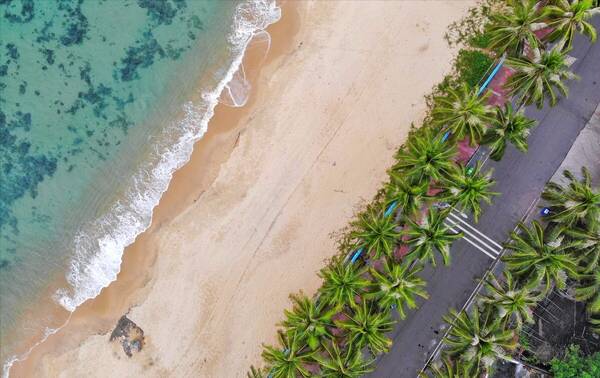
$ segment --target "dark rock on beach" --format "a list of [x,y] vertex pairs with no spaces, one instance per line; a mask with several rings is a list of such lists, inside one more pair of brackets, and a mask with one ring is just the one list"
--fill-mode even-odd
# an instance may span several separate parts
[[110,342],[116,341],[120,342],[126,355],[132,358],[132,352],[140,352],[144,345],[144,331],[132,321],[124,315],[119,320],[110,337]]

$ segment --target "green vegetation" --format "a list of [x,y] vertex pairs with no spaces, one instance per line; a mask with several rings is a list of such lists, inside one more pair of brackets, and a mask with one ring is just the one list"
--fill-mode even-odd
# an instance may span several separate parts
[[589,225],[597,223],[600,218],[600,190],[592,188],[592,179],[590,174],[586,167],[582,167],[582,179],[578,180],[570,171],[566,170],[563,174],[569,182],[568,186],[563,186],[556,183],[549,183],[542,194],[542,198],[548,201],[553,211],[549,217],[550,220],[568,226],[573,226],[578,223]]
[[588,273],[598,269],[598,265],[600,258],[600,228],[597,226],[584,226],[582,227],[574,227],[565,229],[564,232],[568,237],[575,241],[579,241],[580,248],[576,257],[580,260],[580,267],[584,273]]
[[[459,378],[472,377],[477,375],[478,369],[472,367],[472,365],[465,363],[461,360],[454,360],[448,357],[443,357],[438,361],[434,362],[430,367],[430,373],[432,378]],[[420,377],[429,377],[425,374],[421,374]]]
[[[489,54],[479,50],[461,49],[458,54],[455,63],[456,70],[458,77],[458,81],[466,83],[469,88],[475,88],[479,85],[482,78],[484,78],[489,71],[494,62],[494,60]],[[477,43],[487,43],[482,35],[481,39],[477,39]]]
[[391,216],[381,216],[380,212],[377,212],[373,209],[359,215],[359,219],[355,224],[355,229],[350,236],[356,241],[357,247],[365,249],[373,259],[378,259],[384,256],[391,256],[396,242],[400,234],[396,229],[397,225],[394,221]]
[[537,48],[542,44],[535,32],[546,26],[542,21],[542,15],[536,10],[537,1],[533,0],[516,0],[511,2],[512,6],[506,8],[504,11],[492,14],[490,21],[486,29],[486,33],[489,37],[490,41],[490,49],[500,52],[506,51],[510,56],[522,56],[527,45],[531,48]]
[[417,259],[430,262],[434,268],[437,264],[436,261],[435,250],[439,253],[445,266],[450,264],[450,246],[453,240],[460,238],[462,234],[451,231],[443,222],[448,215],[448,211],[439,211],[433,207],[430,208],[424,221],[420,222],[411,219],[407,219],[409,228],[405,233],[408,237],[406,242],[413,247],[409,255],[409,259]]
[[533,323],[533,310],[540,298],[540,294],[533,289],[527,288],[518,288],[518,281],[514,279],[511,273],[508,271],[504,273],[504,282],[493,276],[486,282],[486,294],[481,296],[481,303],[494,310],[499,318],[503,321],[505,326],[511,321],[515,321],[519,328],[525,323]]
[[429,189],[429,182],[412,178],[408,178],[402,173],[391,171],[390,174],[390,182],[388,186],[386,196],[388,205],[396,202],[398,208],[403,216],[408,217],[415,216],[423,206],[431,197],[427,194]]
[[491,149],[490,158],[497,161],[502,158],[509,143],[522,152],[527,152],[528,148],[527,139],[531,130],[537,122],[524,116],[524,111],[514,111],[511,104],[507,103],[503,108],[497,108],[496,113],[496,118],[493,122],[491,127],[489,128],[481,141],[482,144],[489,145]]
[[326,337],[331,338],[332,336],[329,330],[333,325],[332,318],[337,309],[327,309],[323,302],[317,303],[301,293],[300,295],[291,295],[290,297],[294,304],[293,309],[284,311],[286,319],[280,324],[290,332],[295,334],[300,342],[306,342],[312,350],[316,350]]
[[373,365],[374,360],[365,360],[361,351],[355,348],[352,344],[344,351],[335,343],[332,343],[330,347],[325,344],[324,348],[327,356],[316,356],[315,359],[319,364],[321,371],[320,377],[327,378],[357,378],[366,374],[374,370]]
[[391,320],[391,312],[389,308],[385,309],[381,311],[365,301],[361,305],[353,306],[351,310],[346,314],[348,319],[336,322],[337,326],[346,332],[348,343],[352,345],[359,350],[366,347],[375,355],[387,352],[391,346],[392,342],[385,334],[391,331],[392,327],[395,322]]
[[444,341],[448,348],[445,352],[448,356],[457,357],[461,360],[468,366],[475,370],[479,368],[488,368],[492,365],[496,358],[508,358],[511,351],[515,349],[517,345],[514,336],[514,331],[505,327],[500,319],[494,316],[491,312],[480,314],[478,307],[476,306],[468,313],[464,311],[459,313],[451,310],[450,315],[445,316],[444,319],[452,327]]
[[406,264],[398,264],[390,259],[386,259],[384,271],[380,272],[376,269],[371,269],[370,272],[374,280],[375,291],[366,294],[366,298],[375,300],[380,308],[384,311],[391,308],[396,308],[401,318],[404,319],[406,315],[404,308],[414,309],[417,307],[416,298],[419,297],[427,299],[428,295],[424,289],[426,281],[416,275],[424,269],[421,264],[410,266]]
[[575,377],[582,378],[594,378],[600,376],[600,352],[599,352],[587,357],[583,357],[578,346],[574,345],[569,347],[565,355],[562,359],[554,359],[552,362],[552,367],[551,371],[555,378],[571,378]]
[[431,180],[437,181],[449,176],[454,168],[454,164],[453,159],[457,153],[456,145],[450,143],[446,143],[443,139],[441,135],[428,128],[420,129],[410,136],[405,149],[400,149],[396,155],[397,162],[392,168],[392,170],[408,178],[412,178],[418,182],[427,182]]
[[544,293],[548,293],[552,287],[565,288],[567,276],[577,278],[577,263],[575,259],[569,252],[575,246],[571,243],[565,243],[559,232],[545,232],[541,224],[537,221],[533,221],[530,228],[522,223],[518,225],[520,232],[512,232],[510,236],[511,240],[505,247],[512,252],[503,258],[508,271],[513,275],[521,278],[525,283],[524,287],[533,288],[541,284],[544,284]]
[[307,377],[311,375],[304,364],[309,362],[313,353],[312,351],[307,350],[297,337],[295,333],[285,333],[279,330],[278,335],[279,344],[277,347],[271,346],[266,346],[262,354],[264,360],[271,365],[270,376],[276,378]]
[[461,140],[468,136],[471,146],[479,142],[483,135],[486,125],[491,123],[494,118],[494,112],[492,108],[486,105],[487,96],[478,96],[478,88],[470,89],[467,84],[465,84],[455,89],[449,89],[446,96],[436,97],[434,100],[437,106],[432,110],[433,124],[441,127],[445,126],[445,130],[450,131],[455,139]]
[[360,268],[353,264],[346,264],[343,259],[337,258],[329,265],[320,271],[319,275],[323,280],[323,285],[320,289],[320,300],[334,308],[346,305],[352,306],[356,304],[356,298],[360,296],[370,284],[370,281],[364,278],[367,268]]
[[448,192],[447,202],[465,212],[471,212],[476,223],[482,211],[481,204],[484,203],[491,204],[493,196],[499,195],[499,193],[490,190],[495,184],[495,180],[492,179],[492,171],[490,170],[485,173],[481,173],[481,164],[477,163],[474,167],[470,167],[460,166],[456,168],[454,174],[448,179],[447,184]]
[[[386,334],[392,330],[394,311],[402,319],[423,300],[427,300],[426,283],[419,275],[425,264],[451,263],[450,245],[461,236],[444,223],[453,207],[470,212],[478,219],[483,203],[490,203],[494,196],[491,172],[481,172],[481,165],[467,167],[457,162],[458,143],[490,145],[492,159],[500,161],[508,143],[526,153],[528,133],[536,124],[510,105],[494,109],[487,107],[486,96],[476,95],[481,76],[492,66],[492,56],[510,55],[506,63],[516,71],[507,81],[507,90],[523,104],[555,104],[559,93],[565,96],[569,93],[563,81],[575,78],[569,69],[572,60],[567,54],[575,29],[595,39],[585,22],[593,11],[588,0],[574,0],[567,13],[564,0],[551,0],[549,6],[539,6],[528,0],[487,0],[470,12],[469,18],[453,25],[447,36],[449,43],[467,43],[455,62],[454,74],[445,79],[428,99],[431,111],[421,128],[412,130],[406,143],[395,155],[395,163],[389,170],[389,180],[339,239],[339,251],[319,273],[324,282],[313,299],[302,294],[290,296],[294,306],[286,312],[279,331],[279,346],[264,346],[263,357],[266,366],[261,369],[251,368],[248,377],[357,377],[372,371],[375,358],[390,349],[392,342]],[[599,291],[600,276],[597,272],[600,253],[600,193],[592,187],[589,173],[584,168],[582,180],[567,172],[568,186],[549,183],[542,195],[549,205],[551,214],[547,227],[536,221],[529,226],[520,224],[505,247],[511,252],[503,258],[507,269],[501,277],[485,277],[485,289],[468,311],[452,312],[444,318],[452,326],[444,339],[446,347],[441,359],[430,364],[428,375],[436,377],[471,377],[487,373],[498,358],[510,361],[519,337],[526,344],[521,327],[533,319],[532,310],[553,287],[566,288],[568,276],[575,283],[577,299],[587,302],[591,328],[600,333]],[[565,359],[552,361],[555,377],[598,376],[598,357],[582,358],[577,351],[570,350]],[[547,41],[561,41],[554,49],[545,50]],[[549,25],[554,29],[551,33],[535,34]]]
[[564,50],[570,50],[575,34],[578,32],[586,36],[594,43],[597,38],[597,33],[593,25],[588,22],[593,16],[600,13],[600,9],[594,4],[593,0],[575,0],[570,2],[566,0],[554,0],[554,3],[544,8],[544,16],[549,19],[548,26],[555,31],[550,35],[550,39],[554,41],[558,41],[558,45]]
[[549,101],[550,106],[556,105],[558,98],[557,92],[566,97],[568,94],[568,88],[563,81],[576,79],[578,77],[569,70],[574,60],[556,46],[550,50],[545,50],[533,49],[532,56],[522,56],[518,58],[508,58],[506,64],[517,71],[510,77],[507,83],[510,95],[518,98],[520,103],[526,105],[535,104],[539,109],[543,107],[545,100]]
[[588,301],[588,311],[593,314],[596,313],[600,313],[600,271],[597,270],[593,273],[584,275],[580,277],[580,285],[576,289],[575,296],[578,301]]

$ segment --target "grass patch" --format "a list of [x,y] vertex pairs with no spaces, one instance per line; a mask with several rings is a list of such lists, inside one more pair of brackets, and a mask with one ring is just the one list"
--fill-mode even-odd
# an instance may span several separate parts
[[462,49],[458,54],[455,65],[458,77],[458,81],[467,83],[472,88],[479,84],[481,80],[495,61],[490,56],[485,53],[478,50],[472,50]]
[[485,49],[489,48],[490,42],[490,38],[488,34],[484,32],[479,32],[471,37],[467,40],[468,45],[474,48]]

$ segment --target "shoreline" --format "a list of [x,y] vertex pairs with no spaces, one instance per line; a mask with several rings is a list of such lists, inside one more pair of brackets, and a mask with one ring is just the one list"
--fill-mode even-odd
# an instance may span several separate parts
[[[121,316],[142,300],[151,282],[151,273],[156,257],[156,249],[151,246],[154,233],[199,199],[217,176],[220,166],[233,150],[243,128],[241,122],[249,113],[256,100],[258,88],[255,84],[262,70],[287,51],[288,43],[298,26],[292,3],[287,0],[277,1],[283,12],[292,12],[288,17],[268,26],[266,30],[270,35],[274,32],[282,37],[275,41],[271,38],[271,44],[267,52],[262,51],[261,41],[251,41],[246,49],[242,64],[247,79],[252,86],[247,103],[240,107],[233,107],[219,102],[206,132],[194,145],[192,154],[186,164],[174,173],[167,189],[154,209],[151,226],[136,237],[135,242],[127,247],[123,253],[121,268],[116,280],[102,290],[100,294],[77,307],[66,324],[55,334],[51,335],[34,349],[25,360],[16,362],[11,369],[11,377],[33,376],[36,363],[47,353],[52,353],[78,345],[87,334],[97,334],[110,333]],[[51,317],[66,320],[69,316],[67,311],[57,304],[54,313],[60,315]],[[66,286],[68,284],[62,275],[56,280]],[[64,334],[69,332],[77,333],[75,337]],[[54,294],[54,289],[50,289],[48,296]],[[201,174],[193,173],[202,170]]]
[[[69,325],[35,350],[26,361],[14,365],[13,376],[52,376],[88,373],[109,363],[125,375],[146,372],[155,376],[203,371],[208,376],[221,376],[228,370],[239,376],[260,356],[260,342],[275,341],[275,325],[288,305],[287,295],[301,288],[311,294],[321,283],[315,273],[336,250],[329,234],[345,226],[363,199],[374,195],[394,152],[407,135],[410,123],[423,117],[425,109],[423,97],[450,67],[451,48],[445,47],[441,31],[474,1],[440,2],[449,14],[436,15],[443,25],[428,22],[427,10],[419,1],[388,5],[396,12],[388,17],[367,5],[365,35],[356,34],[349,22],[363,14],[357,3],[339,4],[282,3],[282,19],[268,28],[273,41],[266,63],[254,69],[252,62],[243,63],[247,73],[264,71],[250,81],[253,87],[248,103],[240,109],[218,105],[205,136],[195,144],[191,160],[176,173],[154,212],[152,224],[124,253],[120,276],[97,297],[77,308]],[[125,312],[147,332],[148,346],[129,361],[123,360],[106,336]],[[383,17],[387,27],[397,22],[393,15],[413,23],[404,29],[425,34],[416,41],[400,39],[398,29],[387,33],[377,17]],[[317,72],[321,60],[330,63],[339,58],[341,68],[324,67],[325,73]],[[405,55],[393,56],[398,42],[406,43]],[[383,73],[370,54],[390,65]],[[419,80],[413,75],[427,68],[434,72]],[[301,123],[298,107],[312,110]],[[255,327],[249,327],[238,319],[252,318]],[[446,66],[435,64],[435,60],[446,59]],[[303,252],[301,260],[289,251]],[[181,329],[169,329],[168,324],[181,325]],[[341,14],[341,21],[331,17],[334,12]],[[420,59],[433,50],[426,63]],[[303,74],[306,84],[295,79]],[[282,270],[295,263],[293,271]],[[334,28],[343,35],[331,34]]]

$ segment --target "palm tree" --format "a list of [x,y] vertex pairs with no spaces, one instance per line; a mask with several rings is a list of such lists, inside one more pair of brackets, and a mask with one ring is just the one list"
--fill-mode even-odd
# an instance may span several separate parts
[[445,142],[441,135],[433,135],[434,131],[429,127],[425,127],[420,129],[409,137],[406,148],[401,149],[396,155],[397,163],[391,170],[398,172],[415,179],[419,182],[433,180],[439,180],[447,175],[451,170],[454,164],[452,160],[457,151],[455,144]]
[[350,234],[353,239],[358,241],[358,246],[364,248],[366,251],[371,252],[374,259],[378,259],[384,256],[391,256],[396,242],[400,236],[400,232],[396,231],[397,225],[391,215],[385,216],[381,211],[377,211],[373,209],[370,209],[359,215],[359,219],[353,225],[356,229]]
[[345,264],[342,260],[336,259],[328,266],[321,270],[319,276],[324,280],[323,284],[319,290],[321,295],[320,300],[334,307],[344,305],[355,305],[355,297],[362,294],[365,289],[372,283],[364,277],[367,268],[359,268],[354,264]]
[[339,308],[328,309],[324,302],[318,302],[301,293],[300,295],[291,295],[290,297],[294,304],[291,311],[287,310],[284,311],[286,318],[281,325],[286,328],[287,333],[296,334],[299,342],[306,342],[312,350],[316,350],[319,346],[324,338],[331,337],[327,327],[333,326],[332,318],[334,314],[338,312]]
[[370,270],[372,276],[376,287],[376,291],[365,294],[367,299],[376,299],[380,308],[384,309],[388,309],[394,306],[403,320],[406,316],[404,306],[413,309],[417,307],[415,298],[419,297],[427,299],[428,295],[423,288],[426,286],[426,281],[416,275],[423,270],[423,265],[417,265],[411,266],[405,263],[401,264],[397,264],[387,259],[382,273],[375,269]]
[[517,329],[521,327],[523,323],[533,323],[533,309],[541,298],[540,295],[529,288],[520,288],[510,272],[506,271],[504,274],[505,280],[502,284],[495,276],[486,281],[486,294],[481,297],[481,302],[496,310],[499,317],[503,320],[505,325],[512,319],[517,323]]
[[527,139],[532,128],[536,125],[536,121],[528,118],[524,115],[524,111],[519,111],[515,112],[511,104],[507,103],[503,109],[498,106],[495,120],[481,140],[481,144],[490,145],[491,149],[490,157],[494,160],[498,161],[503,157],[507,144],[510,143],[516,147],[520,152],[527,152],[528,148]]
[[420,378],[454,378],[479,377],[479,371],[478,367],[470,366],[459,359],[453,360],[447,356],[443,356],[441,359],[431,364],[427,367],[430,373],[431,374],[420,374]]
[[591,326],[592,331],[599,335],[600,335],[600,316],[597,316],[592,314],[592,315],[589,320],[589,322]]
[[571,226],[578,222],[583,222],[590,225],[598,222],[600,218],[600,190],[592,188],[592,179],[589,171],[586,167],[582,167],[582,174],[583,178],[579,180],[568,170],[564,170],[563,175],[570,181],[566,187],[550,181],[546,186],[542,194],[542,198],[549,202],[551,210],[551,214],[547,219],[567,226]]
[[471,146],[479,142],[483,135],[485,127],[494,120],[494,110],[486,104],[488,95],[478,96],[478,88],[470,89],[465,82],[463,85],[455,89],[450,89],[447,96],[436,97],[435,100],[436,105],[432,112],[433,124],[445,127],[445,130],[450,131],[456,140],[461,140],[468,136]]
[[563,81],[578,78],[569,68],[575,60],[564,53],[559,48],[555,47],[547,51],[542,51],[538,49],[534,49],[531,57],[510,58],[506,59],[507,65],[517,70],[507,81],[506,86],[509,90],[509,94],[518,98],[521,103],[527,105],[535,103],[538,108],[542,108],[547,97],[552,107],[558,102],[558,97],[556,91],[560,92],[565,98],[568,94],[568,89]]
[[476,305],[472,310],[470,315],[464,311],[459,314],[452,309],[450,315],[444,316],[444,320],[451,325],[448,335],[443,339],[448,348],[446,353],[451,356],[457,356],[471,367],[480,367],[489,368],[496,359],[500,358],[512,361],[509,357],[511,351],[516,348],[516,343],[514,339],[514,331],[504,327],[503,323],[499,318],[495,318],[490,314],[482,317]]
[[353,346],[358,350],[368,347],[372,354],[375,355],[388,352],[392,342],[385,334],[391,331],[392,327],[395,322],[391,319],[389,311],[381,311],[377,309],[374,310],[371,305],[367,301],[363,301],[361,305],[355,306],[351,314],[347,314],[349,319],[335,322],[338,327],[346,331],[348,344]]
[[577,262],[567,251],[573,247],[574,243],[563,242],[563,236],[555,232],[549,232],[545,233],[539,221],[533,221],[530,229],[522,223],[517,224],[521,233],[511,232],[511,241],[504,246],[514,252],[503,257],[508,269],[514,275],[527,281],[526,287],[532,288],[544,281],[545,285],[544,295],[550,290],[552,283],[561,289],[565,288],[567,275],[577,278]]
[[499,55],[506,51],[513,56],[519,56],[523,54],[526,45],[532,48],[536,48],[540,46],[540,41],[534,32],[546,26],[542,21],[541,15],[536,8],[536,0],[517,0],[512,2],[510,7],[505,12],[492,14],[486,32],[490,39],[489,48],[495,50]]
[[583,228],[575,227],[566,227],[563,232],[573,240],[577,242],[577,248],[573,248],[570,252],[573,254],[577,254],[573,256],[580,261],[580,265],[584,273],[588,273],[598,269],[600,258],[600,223],[598,226],[592,227],[588,230]]
[[273,378],[295,378],[299,376],[304,377],[310,377],[310,372],[306,369],[305,365],[313,360],[312,357],[314,352],[310,351],[303,351],[304,344],[301,344],[295,334],[287,335],[279,330],[278,335],[280,347],[265,346],[262,355],[264,360],[271,365],[269,376]]
[[416,222],[411,219],[406,219],[410,227],[405,233],[409,238],[406,242],[413,247],[408,256],[410,259],[417,258],[423,261],[428,259],[435,268],[436,262],[434,250],[438,251],[442,257],[443,263],[448,266],[450,259],[449,249],[452,241],[462,237],[462,233],[455,233],[449,230],[448,226],[445,225],[443,221],[447,217],[448,211],[440,211],[434,208],[430,208],[426,218],[420,223]]
[[595,28],[592,24],[588,22],[593,16],[600,13],[600,8],[596,8],[591,0],[573,0],[570,2],[566,0],[555,0],[554,4],[549,5],[544,8],[544,16],[549,19],[548,26],[555,29],[550,36],[550,40],[559,40],[558,45],[564,50],[569,50],[572,46],[572,42],[577,31],[587,36],[592,43],[596,41],[597,35]]
[[428,193],[430,183],[426,180],[418,181],[416,179],[408,177],[403,173],[392,171],[390,171],[391,180],[388,189],[387,197],[388,203],[396,202],[398,208],[404,216],[413,216],[421,209],[426,201],[431,198]]
[[600,313],[600,270],[598,270],[593,273],[586,275],[580,277],[580,285],[575,290],[575,298],[579,301],[588,301],[587,308],[590,314]]
[[447,201],[451,204],[460,208],[464,211],[472,211],[476,223],[481,213],[481,201],[491,204],[492,197],[500,194],[489,189],[495,185],[495,180],[491,179],[492,172],[491,170],[482,175],[481,171],[481,164],[478,162],[474,168],[462,167],[455,169],[454,174],[450,176],[447,182],[448,189],[448,197]]
[[250,370],[247,374],[247,378],[265,378],[264,372],[263,374],[264,369],[258,369],[251,365]]
[[365,360],[361,351],[349,344],[346,351],[342,351],[336,342],[332,342],[330,347],[325,343],[324,348],[326,352],[327,356],[314,356],[320,366],[321,371],[319,377],[326,378],[358,378],[373,371],[373,360]]

